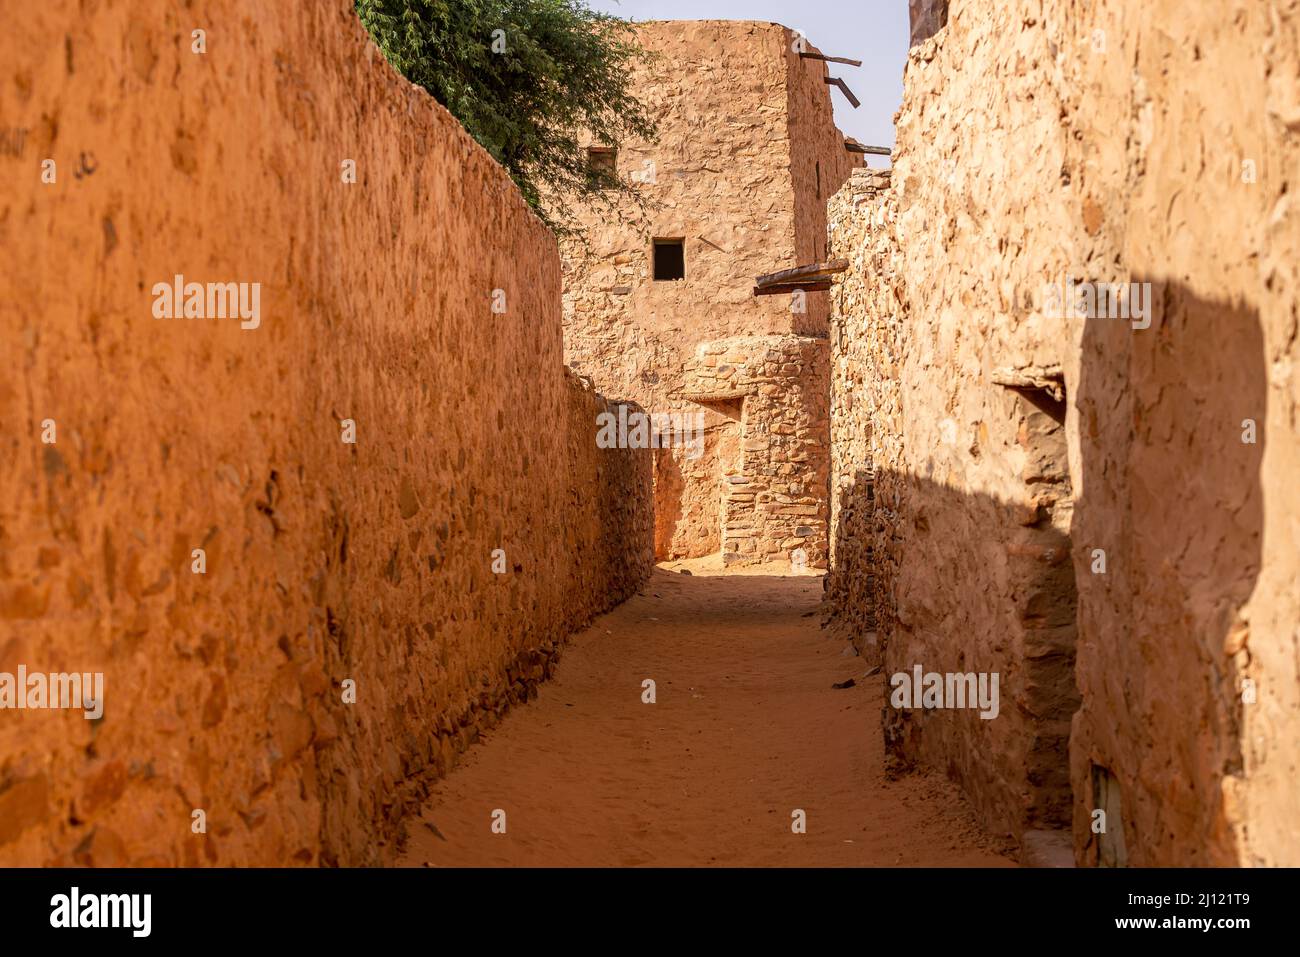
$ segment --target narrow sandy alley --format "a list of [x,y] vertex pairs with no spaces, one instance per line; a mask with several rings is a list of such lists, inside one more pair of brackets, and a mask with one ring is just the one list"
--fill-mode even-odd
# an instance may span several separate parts
[[[881,676],[865,679],[862,659],[844,654],[845,642],[827,637],[818,624],[821,577],[765,574],[727,574],[703,560],[686,564],[693,576],[659,567],[643,592],[574,637],[536,701],[516,709],[435,789],[419,820],[412,820],[401,864],[409,866],[727,865],[894,866],[1008,865],[983,842],[955,788],[933,776],[884,781],[879,720],[883,683]],[[642,681],[656,681],[657,703],[642,703]],[[807,833],[791,832],[794,809],[806,811]],[[506,834],[491,833],[492,813],[506,811]],[[846,690],[831,686],[850,677],[857,683]]]

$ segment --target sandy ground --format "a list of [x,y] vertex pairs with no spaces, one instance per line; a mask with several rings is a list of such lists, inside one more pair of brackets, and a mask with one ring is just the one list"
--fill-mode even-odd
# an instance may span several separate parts
[[[556,675],[530,704],[514,709],[434,790],[419,819],[408,823],[409,839],[399,863],[406,866],[779,866],[1007,866],[1010,862],[990,850],[953,785],[934,776],[913,775],[890,783],[883,778],[879,723],[883,678],[864,678],[865,665],[819,628],[820,577],[769,567],[756,572],[723,574],[713,559],[661,566],[643,592],[574,637],[563,653]],[[656,681],[656,704],[642,703],[642,681]],[[792,811],[806,812],[806,834],[792,833]],[[492,833],[492,814],[505,810],[506,834]],[[848,677],[857,680],[852,689],[831,688]]]

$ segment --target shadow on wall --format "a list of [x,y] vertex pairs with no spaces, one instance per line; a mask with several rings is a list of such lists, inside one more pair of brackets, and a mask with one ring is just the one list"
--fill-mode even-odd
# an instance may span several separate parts
[[[588,512],[596,501],[596,513],[605,517],[605,524],[599,530],[584,529],[565,543],[564,552],[585,556],[581,572],[569,582],[567,603],[579,604],[584,594],[600,586],[600,576],[605,576],[605,606],[601,613],[632,597],[646,582],[654,561],[655,500],[652,493],[655,469],[651,454],[625,450],[606,450],[596,460],[594,477],[578,446],[590,441],[590,411],[570,429],[574,444],[570,457],[570,492],[571,514],[580,515]],[[625,405],[631,414],[646,411],[637,403],[625,400],[611,400],[596,396],[601,410],[615,413]],[[630,491],[625,477],[630,473],[635,479]],[[637,560],[629,563],[627,555],[635,555]]]
[[[1252,593],[1260,566],[1263,506],[1259,479],[1267,386],[1263,333],[1253,307],[1205,300],[1181,285],[1151,282],[1151,328],[1139,329],[1123,318],[1083,321],[1081,368],[1075,392],[1059,403],[1034,390],[1011,390],[1018,442],[1026,453],[1027,504],[957,490],[932,478],[875,467],[840,489],[835,601],[857,599],[877,628],[887,684],[894,673],[999,673],[999,715],[986,721],[975,708],[885,707],[883,717],[887,769],[899,773],[918,763],[942,768],[961,784],[988,829],[1025,845],[1028,831],[1073,832],[1075,862],[1090,865],[1238,864],[1234,826],[1220,789],[1226,776],[1242,774],[1240,673],[1250,658],[1238,613]],[[1079,460],[1062,481],[1051,473],[1066,464],[1066,405],[1077,408]],[[1094,832],[1096,809],[1106,810],[1105,832]]]
[[[1061,831],[1071,825],[1068,734],[1078,698],[1074,682],[1075,588],[1069,541],[1041,511],[1027,516],[1022,507],[986,496],[967,494],[914,475],[878,469],[872,482],[857,482],[841,490],[840,508],[852,511],[846,534],[864,535],[874,543],[869,588],[888,689],[893,675],[912,677],[918,665],[923,673],[997,675],[997,715],[984,719],[969,700],[964,708],[945,698],[938,709],[910,700],[897,709],[887,701],[882,714],[887,772],[899,775],[919,764],[939,767],[962,785],[988,830],[1020,843],[1027,830]],[[861,573],[843,576],[862,581]]]
[[678,448],[655,449],[654,457],[655,556],[658,561],[700,557],[721,553],[726,473],[741,469],[739,421],[708,411],[700,438],[702,445],[693,459],[689,451]]
[[[1075,559],[1080,578],[1080,637],[1078,671],[1083,707],[1075,719],[1071,746],[1076,857],[1082,864],[1225,865],[1240,863],[1231,811],[1223,803],[1224,778],[1241,774],[1242,670],[1250,661],[1245,625],[1237,615],[1254,590],[1261,562],[1263,499],[1260,481],[1268,381],[1263,332],[1257,309],[1248,303],[1207,300],[1180,283],[1150,280],[1150,328],[1140,329],[1120,319],[1094,319],[1084,323],[1077,405],[1083,489],[1075,510]],[[1106,834],[1093,834],[1094,809],[1108,809]],[[1095,549],[1106,552],[1106,574],[1092,572]]]
[[[833,525],[834,542],[824,582],[825,601],[832,611],[832,620],[847,627],[851,633],[847,636],[859,652],[873,664],[879,663],[875,591],[879,573],[874,555],[872,530],[875,524],[874,479],[872,470],[868,467],[854,469],[839,493]],[[861,552],[854,546],[862,542]]]
[[685,480],[680,465],[671,449],[658,449],[653,452],[654,462],[655,558],[660,561],[676,557],[673,553],[673,542],[683,517],[682,497],[685,489]]

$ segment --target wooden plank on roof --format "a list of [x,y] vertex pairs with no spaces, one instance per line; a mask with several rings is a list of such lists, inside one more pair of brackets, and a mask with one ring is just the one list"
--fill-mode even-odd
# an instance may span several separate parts
[[768,295],[789,294],[797,291],[810,292],[828,291],[831,287],[830,279],[819,279],[803,282],[782,283],[766,286],[753,286],[753,296]]
[[834,77],[824,77],[824,82],[829,85],[834,85],[840,88],[842,92],[856,110],[860,105],[860,102],[852,92],[842,78]]
[[804,58],[837,63],[858,67],[862,67],[862,61],[847,58],[824,55],[825,54],[810,52],[801,52],[799,57]]
[[850,137],[846,137],[845,142],[845,147],[848,151],[861,154],[867,154],[887,156],[893,155],[891,149],[887,147],[871,146],[865,145]]
[[756,277],[755,282],[758,286],[763,287],[774,284],[786,284],[802,280],[829,279],[830,275],[841,272],[848,268],[848,260],[843,257],[829,261],[814,263],[782,270]]

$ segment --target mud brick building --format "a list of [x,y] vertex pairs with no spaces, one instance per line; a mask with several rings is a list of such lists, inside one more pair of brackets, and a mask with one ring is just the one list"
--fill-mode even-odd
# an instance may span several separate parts
[[656,452],[656,553],[661,559],[721,553],[728,564],[787,559],[825,566],[828,518],[827,293],[811,292],[798,304],[791,295],[754,296],[756,276],[825,259],[826,202],[860,161],[833,123],[828,63],[795,32],[779,24],[735,21],[676,21],[639,24],[642,45],[660,56],[639,71],[633,82],[660,124],[656,143],[626,141],[616,153],[594,147],[592,159],[634,184],[646,204],[627,204],[614,215],[596,205],[580,212],[583,237],[563,243],[565,362],[602,390],[635,401],[654,413],[695,413],[703,416],[704,450],[667,449]]

